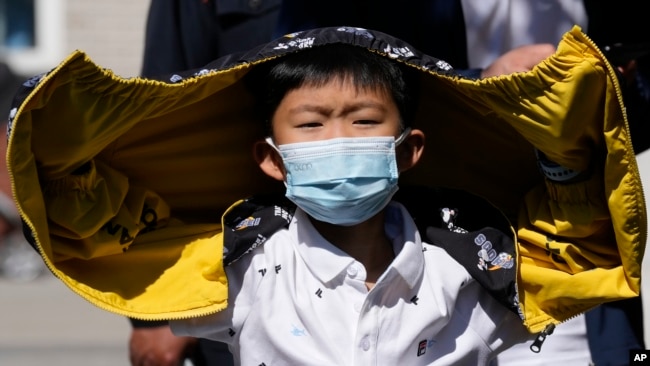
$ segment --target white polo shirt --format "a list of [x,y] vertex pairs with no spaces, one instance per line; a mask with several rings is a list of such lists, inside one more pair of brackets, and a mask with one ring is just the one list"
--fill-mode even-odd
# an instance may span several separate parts
[[228,268],[230,306],[226,310],[207,317],[170,322],[174,333],[217,340],[228,343],[237,363],[244,365],[483,365],[500,350],[531,337],[516,316],[494,300],[470,277],[466,270],[439,248],[421,242],[420,236],[407,211],[398,203],[391,203],[388,208],[386,231],[393,242],[396,258],[370,291],[365,287],[366,271],[364,266],[327,241],[314,229],[305,213],[298,209],[288,229],[276,233],[262,246]]

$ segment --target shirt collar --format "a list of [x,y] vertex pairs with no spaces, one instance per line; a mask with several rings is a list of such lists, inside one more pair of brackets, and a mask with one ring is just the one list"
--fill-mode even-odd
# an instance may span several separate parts
[[387,208],[386,215],[386,231],[388,235],[392,240],[396,257],[391,264],[390,268],[394,270],[403,278],[410,288],[414,288],[423,274],[424,270],[424,263],[423,246],[420,235],[414,222],[405,207],[396,202],[391,202]]
[[312,272],[318,279],[324,283],[328,283],[336,277],[353,263],[355,260],[346,253],[323,238],[312,224],[307,214],[298,207],[295,212],[289,227],[289,232],[295,239],[296,249]]
[[[356,261],[346,253],[323,238],[313,226],[306,213],[299,208],[297,208],[289,228],[290,233],[295,239],[296,249],[315,276],[324,283],[332,281]],[[392,202],[387,206],[386,225],[386,233],[392,241],[396,257],[389,267],[402,277],[411,289],[416,285],[422,275],[424,268],[424,262],[421,239],[414,223],[406,209],[400,203]]]

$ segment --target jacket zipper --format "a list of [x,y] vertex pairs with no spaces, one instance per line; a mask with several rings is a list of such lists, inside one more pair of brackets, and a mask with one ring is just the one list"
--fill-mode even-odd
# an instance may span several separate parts
[[[48,79],[52,78],[54,74],[57,74],[60,68],[65,64],[67,64],[66,60],[57,67],[56,68],[37,76],[39,76],[39,80],[31,92],[29,92],[16,108],[16,112],[8,126],[9,129],[7,139],[7,161],[12,160],[11,154],[12,150],[8,148],[12,145],[12,143],[14,136],[14,125],[16,121],[23,113],[27,105],[33,98],[47,81]],[[53,266],[45,254],[39,239],[36,235],[35,227],[28,216],[27,216],[14,193],[16,184],[14,179],[14,175],[11,169],[11,164],[7,164],[7,167],[13,199],[20,218],[24,225],[28,227],[37,250],[39,254],[43,258],[43,262],[51,273],[56,274]]]
[[[627,112],[619,82],[618,76],[610,62],[598,46],[590,37],[583,33],[583,37],[597,52],[606,63],[608,75],[612,79],[617,99],[622,110],[625,127],[629,138],[626,145],[627,145],[628,149],[634,157],[633,158],[635,161],[634,151],[631,140],[631,132],[627,115]],[[643,232],[643,236],[640,241],[640,243],[646,243],[648,239],[647,230],[647,218],[646,220],[640,223],[642,227],[646,228]],[[634,172],[635,177],[641,186],[641,188],[643,184],[637,164],[635,165]],[[643,201],[646,202],[644,190],[642,188],[639,193]],[[644,212],[644,217],[648,213]]]
[[545,327],[546,328],[539,333],[538,333],[534,341],[531,345],[530,347],[531,351],[535,353],[539,353],[543,344],[545,341],[547,336],[551,335],[553,333],[556,326],[552,322]]

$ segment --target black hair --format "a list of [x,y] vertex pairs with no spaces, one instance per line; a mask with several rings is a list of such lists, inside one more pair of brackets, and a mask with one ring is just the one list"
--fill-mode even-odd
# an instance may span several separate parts
[[254,77],[257,82],[261,81],[262,85],[254,84],[261,106],[262,117],[267,124],[267,128],[271,131],[270,121],[278,106],[286,94],[290,91],[306,85],[319,87],[326,84],[335,79],[349,80],[359,89],[381,90],[390,93],[400,113],[402,127],[410,126],[415,114],[414,107],[417,90],[415,82],[415,69],[409,67],[362,47],[346,44],[331,44],[300,51],[281,58],[261,68],[254,70]]

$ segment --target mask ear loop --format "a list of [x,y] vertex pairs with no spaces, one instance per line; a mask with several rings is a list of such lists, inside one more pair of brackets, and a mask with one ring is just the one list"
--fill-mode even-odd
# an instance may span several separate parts
[[271,138],[270,136],[265,138],[265,142],[269,145],[275,150],[279,153],[280,153],[280,151],[278,147],[274,144],[272,137]]
[[400,135],[395,141],[395,145],[396,147],[400,145],[406,138],[410,133],[411,129],[410,127],[407,127]]
[[[265,142],[269,145],[276,151],[277,151],[280,157],[282,157],[282,154],[279,149],[274,143],[272,137],[271,138],[270,136],[265,138]],[[286,187],[287,187],[287,183],[285,179],[283,182],[285,186]],[[284,160],[283,158],[282,160]]]

